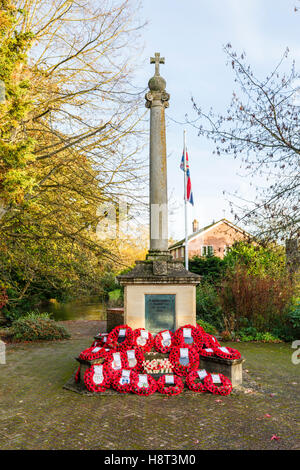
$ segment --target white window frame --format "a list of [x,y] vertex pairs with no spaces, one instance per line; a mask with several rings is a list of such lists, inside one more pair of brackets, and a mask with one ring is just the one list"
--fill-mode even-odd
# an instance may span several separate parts
[[201,248],[201,256],[207,256],[211,254],[212,255],[214,255],[214,247],[211,245],[202,245]]

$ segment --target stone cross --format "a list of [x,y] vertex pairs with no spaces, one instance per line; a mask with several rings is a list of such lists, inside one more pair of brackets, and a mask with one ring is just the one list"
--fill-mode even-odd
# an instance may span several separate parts
[[150,64],[155,64],[155,75],[159,76],[160,75],[159,70],[159,65],[165,63],[165,58],[161,57],[160,58],[160,53],[155,53],[155,57],[151,57],[150,60]]

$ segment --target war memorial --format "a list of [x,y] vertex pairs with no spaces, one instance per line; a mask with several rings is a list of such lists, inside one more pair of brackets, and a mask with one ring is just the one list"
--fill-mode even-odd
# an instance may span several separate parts
[[188,271],[181,261],[173,260],[168,250],[168,206],[165,110],[169,105],[170,96],[166,90],[166,82],[160,74],[160,65],[165,62],[158,52],[149,62],[155,64],[155,75],[148,81],[149,91],[145,94],[146,106],[150,111],[150,155],[149,159],[150,247],[145,261],[137,261],[135,267],[127,273],[118,277],[119,282],[124,288],[124,315],[120,322],[105,333],[100,333],[95,337],[91,347],[81,352],[77,358],[79,365],[74,380],[65,387],[81,393],[134,393],[145,396],[158,392],[169,395],[176,395],[185,391],[206,392],[223,395],[229,394],[232,388],[242,384],[242,364],[244,360],[236,349],[221,346],[217,338],[205,332],[203,328],[196,323],[196,287],[201,281],[200,276]]

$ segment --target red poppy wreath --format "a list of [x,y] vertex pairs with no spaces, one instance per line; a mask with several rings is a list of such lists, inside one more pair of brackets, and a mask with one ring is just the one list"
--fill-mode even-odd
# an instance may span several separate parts
[[169,358],[171,362],[174,367],[174,371],[176,375],[182,376],[186,376],[193,370],[198,368],[199,362],[199,355],[197,351],[193,348],[189,348],[173,347],[171,350]]
[[107,343],[108,347],[110,347],[118,351],[123,351],[132,347],[134,338],[133,337],[133,332],[131,328],[127,325],[121,325],[116,327],[115,327],[109,334],[107,338]]
[[189,325],[189,324],[184,326],[177,329],[174,335],[174,345],[182,347],[193,347],[198,350],[202,348],[203,344],[202,336],[202,332],[197,328],[192,325]]
[[138,347],[122,352],[124,359],[125,368],[131,369],[137,372],[143,370],[144,355],[142,349]]
[[93,346],[102,346],[102,347],[106,346],[107,339],[108,335],[108,333],[99,333],[95,338],[95,340],[92,345]]
[[158,392],[167,395],[171,396],[172,395],[176,395],[180,394],[183,390],[184,389],[184,385],[182,380],[180,377],[173,375],[163,375],[158,379],[157,384],[157,388]]
[[80,353],[79,358],[85,360],[93,360],[102,359],[100,358],[106,359],[108,354],[109,350],[104,348],[100,346],[95,346],[85,350]]
[[132,376],[132,382],[131,391],[136,394],[142,396],[148,396],[154,393],[157,389],[157,383],[155,379],[149,375],[145,374],[137,374]]
[[[207,390],[210,392],[214,394],[223,395],[228,395],[231,393],[232,389],[232,384],[230,380],[222,374],[208,374],[204,379],[204,384]],[[220,386],[216,384],[221,384]]]
[[79,383],[80,379],[80,366],[79,366],[76,372],[75,377],[75,379],[74,377],[76,383]]
[[202,327],[198,324],[197,323],[196,328],[200,331],[201,335],[207,334],[206,333],[203,327]]
[[207,333],[205,333],[202,338],[204,343],[203,348],[211,348],[215,349],[216,347],[220,346],[220,344],[216,338],[216,337]]
[[105,368],[109,376],[113,376],[115,372],[127,367],[127,364],[125,354],[123,351],[112,351],[107,354],[107,356],[105,364]]
[[195,392],[202,393],[207,391],[203,381],[207,373],[204,369],[200,370],[195,370],[190,373],[187,377],[186,380],[186,384],[189,389]]
[[154,346],[156,350],[157,351],[161,353],[167,353],[170,351],[174,344],[174,334],[169,330],[164,330],[156,334],[154,341]]
[[111,384],[114,389],[121,393],[128,393],[131,391],[132,381],[133,377],[135,377],[136,373],[131,369],[123,369],[114,373],[111,377]]
[[139,347],[145,352],[150,352],[152,348],[154,343],[154,339],[151,333],[145,329],[143,328],[139,328],[133,331],[134,338],[134,345]]
[[233,360],[236,359],[240,359],[241,357],[241,355],[239,351],[235,349],[228,347],[222,347],[220,346],[215,348],[215,355],[225,359]]
[[84,375],[84,382],[87,389],[92,392],[104,392],[110,385],[110,378],[108,374],[104,365],[96,364],[87,369]]
[[211,347],[206,347],[208,348],[204,348],[199,351],[199,355],[203,357],[211,357],[215,355],[214,353],[214,349]]

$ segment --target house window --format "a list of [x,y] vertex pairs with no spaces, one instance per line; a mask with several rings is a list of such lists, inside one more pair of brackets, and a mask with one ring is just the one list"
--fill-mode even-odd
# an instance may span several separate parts
[[213,246],[209,245],[203,245],[202,248],[202,253],[201,251],[202,256],[211,256],[215,253],[214,252]]

